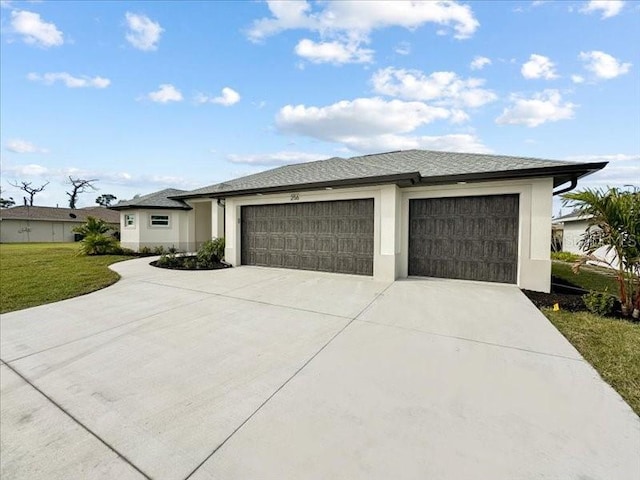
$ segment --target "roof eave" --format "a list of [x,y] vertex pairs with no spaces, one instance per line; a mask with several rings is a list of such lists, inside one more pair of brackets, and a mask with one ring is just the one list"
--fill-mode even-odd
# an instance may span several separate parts
[[173,207],[163,206],[157,206],[135,205],[124,205],[122,206],[114,206],[108,207],[112,210],[120,211],[125,210],[138,210],[142,209],[159,210],[183,210],[187,211],[192,209],[192,207],[186,206],[180,206],[182,207],[177,206]]
[[228,197],[249,195],[273,193],[296,192],[322,189],[333,189],[384,184],[395,184],[399,186],[408,186],[416,184],[420,181],[420,176],[419,172],[408,172],[410,173],[395,174],[380,176],[327,181],[260,188],[247,189],[223,192],[216,192],[191,195],[186,194],[178,197],[171,197],[169,198],[183,200],[197,198],[224,198]]
[[465,182],[511,179],[545,177],[553,177],[554,181],[554,187],[562,184],[574,178],[581,178],[596,172],[600,170],[606,166],[608,162],[598,162],[600,163],[576,164],[537,168],[519,169],[499,171],[449,175],[430,177],[422,177],[420,183],[424,185],[432,185]]

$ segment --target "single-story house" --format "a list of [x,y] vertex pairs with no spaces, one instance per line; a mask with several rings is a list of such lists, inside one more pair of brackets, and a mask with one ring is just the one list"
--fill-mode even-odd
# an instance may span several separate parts
[[41,242],[73,242],[75,238],[72,229],[86,222],[89,216],[104,220],[115,232],[119,231],[120,217],[118,212],[102,207],[90,207],[77,209],[36,206],[18,206],[0,210],[0,243]]
[[225,260],[233,265],[257,265],[367,275],[384,281],[410,276],[427,276],[509,283],[533,290],[550,291],[550,247],[552,198],[555,188],[569,182],[575,187],[578,179],[604,168],[606,163],[582,163],[491,155],[410,150],[289,165],[190,191],[166,190],[117,204],[113,208],[121,211],[121,237],[123,246],[134,249],[145,245],[160,244],[190,251],[211,237],[226,237]]
[[[591,215],[582,215],[576,212],[571,213],[552,219],[552,228],[556,231],[561,232],[562,242],[562,251],[582,255],[586,254],[581,247],[581,241],[589,226]],[[613,250],[606,247],[601,247],[593,252],[593,256],[604,261],[591,261],[587,263],[614,268],[618,268],[618,258],[616,254]]]

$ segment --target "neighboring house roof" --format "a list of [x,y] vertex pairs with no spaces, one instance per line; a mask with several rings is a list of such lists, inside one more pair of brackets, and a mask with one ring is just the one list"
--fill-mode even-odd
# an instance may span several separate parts
[[589,214],[581,214],[577,211],[573,211],[568,214],[555,218],[552,221],[553,224],[556,224],[577,221],[586,221],[593,216]]
[[54,207],[32,206],[18,206],[0,210],[0,220],[7,220],[11,219],[22,220],[32,220],[57,221],[83,223],[87,221],[87,217],[91,216],[97,218],[101,219],[110,224],[119,224],[119,213],[104,207],[90,207],[75,209]]
[[418,150],[408,150],[361,156],[346,159],[337,157],[313,162],[283,166],[270,170],[202,188],[174,196],[174,198],[213,197],[211,198],[262,192],[289,191],[304,188],[322,188],[390,183],[406,186],[417,184],[432,184],[540,176],[554,176],[554,186],[576,179],[602,169],[607,163],[582,163],[507,156]]
[[122,201],[113,206],[109,207],[115,210],[136,209],[140,208],[153,209],[179,209],[188,210],[192,208],[183,201],[170,198],[184,194],[187,191],[176,189],[168,188],[163,190],[142,196],[126,201]]

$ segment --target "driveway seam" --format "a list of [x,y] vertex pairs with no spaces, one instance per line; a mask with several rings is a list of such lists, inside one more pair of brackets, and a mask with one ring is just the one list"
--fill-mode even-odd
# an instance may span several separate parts
[[[359,312],[353,317],[337,332],[315,353],[270,395],[243,421],[199,464],[183,479],[187,480],[190,478],[212,457],[246,424],[274,397],[310,363],[361,315],[381,296],[393,285],[393,281],[380,292]],[[348,317],[340,317],[343,318],[350,318]]]
[[69,412],[52,398],[30,381],[15,368],[7,363],[3,362],[7,368],[8,368],[40,394],[53,405],[66,415],[73,421],[113,452],[126,463],[148,480],[152,480],[152,477],[147,474],[133,463],[132,461],[99,436]]
[[[211,296],[215,296],[230,299],[238,300],[269,306],[284,308],[302,312],[329,316],[338,318],[351,320],[358,317],[362,312],[358,313],[355,317],[341,315],[308,309],[287,305],[271,303],[265,301],[252,299],[230,295],[226,293],[207,292],[207,291],[177,286],[169,286],[165,284],[146,281],[146,283],[184,290],[199,293],[203,293]],[[377,298],[377,296],[373,299]]]
[[143,321],[149,320],[158,315],[164,314],[173,310],[197,304],[208,299],[207,297],[195,301],[163,310],[149,315],[104,329],[75,339],[34,352],[21,356],[7,360],[1,360],[6,363],[16,362],[29,357],[51,350],[61,347],[99,335],[124,326]]
[[420,333],[433,336],[448,338],[475,343],[512,350],[516,350],[534,354],[581,362],[585,362],[584,358],[573,357],[557,354],[542,352],[521,347],[517,347],[485,341],[472,339],[470,338],[457,336],[422,330],[416,328],[406,327],[367,320],[357,320],[360,322],[369,324],[382,326]]

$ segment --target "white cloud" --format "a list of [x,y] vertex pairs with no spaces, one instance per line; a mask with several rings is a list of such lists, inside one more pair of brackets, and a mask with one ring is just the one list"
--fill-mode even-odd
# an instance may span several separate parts
[[16,153],[48,153],[47,149],[39,147],[28,141],[20,139],[13,139],[9,140],[5,146],[5,149],[11,152]]
[[42,83],[46,85],[51,85],[59,81],[65,84],[69,88],[98,88],[100,89],[108,87],[111,83],[109,79],[100,76],[90,77],[85,75],[79,76],[74,76],[66,72],[54,72],[50,73],[46,73],[41,75],[36,73],[30,73],[26,76],[28,80]]
[[585,80],[583,76],[575,74],[574,73],[571,77],[572,82],[578,84],[584,83]]
[[303,39],[295,46],[295,53],[299,56],[314,63],[330,63],[334,64],[357,63],[369,63],[373,61],[373,55],[374,51],[370,49],[360,48],[359,42],[350,42],[344,43],[339,41],[321,42],[315,42],[309,39]]
[[559,90],[543,90],[545,91],[534,94],[532,98],[525,98],[516,95],[512,97],[512,105],[504,110],[502,114],[496,119],[496,123],[500,124],[521,125],[525,125],[529,127],[535,127],[547,122],[552,122],[569,119],[573,118],[576,105],[568,102],[563,102]]
[[604,19],[612,17],[618,15],[624,6],[624,2],[621,0],[591,0],[585,4],[585,5],[580,11],[586,14],[596,13],[601,12],[601,18]]
[[617,187],[622,188],[626,186],[633,185],[640,188],[640,154],[624,154],[620,153],[614,154],[578,155],[567,157],[566,160],[578,162],[610,162],[603,170],[580,180],[580,186],[585,187],[596,188]]
[[592,51],[588,52],[581,52],[579,55],[579,59],[585,63],[585,69],[593,73],[598,79],[611,79],[619,76],[628,73],[631,67],[632,63],[622,63],[612,56],[601,51]]
[[422,125],[430,123],[436,120],[449,118],[451,114],[447,109],[429,106],[421,102],[406,102],[398,100],[387,101],[380,98],[358,98],[351,101],[342,101],[323,107],[307,107],[303,105],[287,105],[281,108],[276,118],[276,124],[281,130],[331,141],[343,141],[350,137],[363,136],[371,136],[390,133],[403,133],[412,131]]
[[27,11],[16,10],[11,12],[11,25],[14,32],[22,36],[24,43],[45,47],[58,46],[64,43],[63,33],[57,28],[55,24],[44,21],[39,14]]
[[125,16],[128,29],[126,36],[127,41],[134,47],[140,50],[147,51],[156,50],[161,35],[164,30],[159,23],[153,21],[145,15],[126,12]]
[[407,55],[411,53],[411,45],[409,42],[403,41],[398,44],[395,48],[395,52],[400,55]]
[[332,0],[320,3],[317,11],[312,11],[312,5],[304,0],[271,0],[267,2],[272,17],[255,20],[248,32],[249,38],[255,42],[283,31],[293,29],[306,29],[319,32],[324,35],[345,35],[351,39],[367,37],[372,30],[394,26],[415,29],[427,23],[432,23],[453,28],[455,38],[469,38],[475,31],[479,25],[470,7],[453,1],[435,1],[423,2],[401,1],[354,1]]
[[280,151],[280,152],[264,154],[247,154],[243,155],[237,154],[231,154],[227,157],[230,162],[238,164],[261,165],[267,166],[270,165],[282,165],[302,163],[329,158],[330,155],[317,154],[313,153],[290,151]]
[[475,78],[462,79],[453,72],[434,72],[428,75],[416,70],[398,69],[391,67],[376,71],[372,78],[375,93],[397,97],[410,100],[435,101],[437,105],[451,105],[459,107],[467,107],[476,108],[491,102],[498,97],[491,91],[480,87],[484,84],[484,80]]
[[182,93],[171,84],[161,84],[157,91],[150,92],[146,97],[152,101],[160,103],[177,102],[182,101],[183,97]]
[[565,160],[579,162],[605,162],[603,161],[612,162],[640,162],[640,154],[622,154],[605,154],[577,155],[566,157]]
[[457,112],[419,102],[408,102],[397,100],[388,101],[376,97],[372,98],[358,98],[351,101],[343,101],[323,107],[312,107],[287,105],[281,109],[276,117],[276,125],[281,131],[303,135],[324,141],[340,143],[352,150],[364,152],[400,149],[422,148],[480,152],[489,150],[475,136],[466,134],[434,136],[405,135],[424,125],[443,119],[455,119]]
[[482,56],[475,56],[473,60],[470,65],[471,70],[480,70],[484,68],[484,67],[492,64],[492,62],[490,58]]
[[555,64],[547,57],[537,54],[531,54],[529,61],[522,65],[521,72],[524,78],[531,79],[537,79],[542,78],[548,80],[558,78],[558,76],[555,71]]
[[203,104],[204,103],[212,103],[221,105],[226,106],[231,106],[239,102],[241,98],[240,94],[231,88],[229,87],[224,87],[221,92],[221,95],[216,97],[211,97],[207,95],[203,94],[198,94],[195,99],[197,103]]

